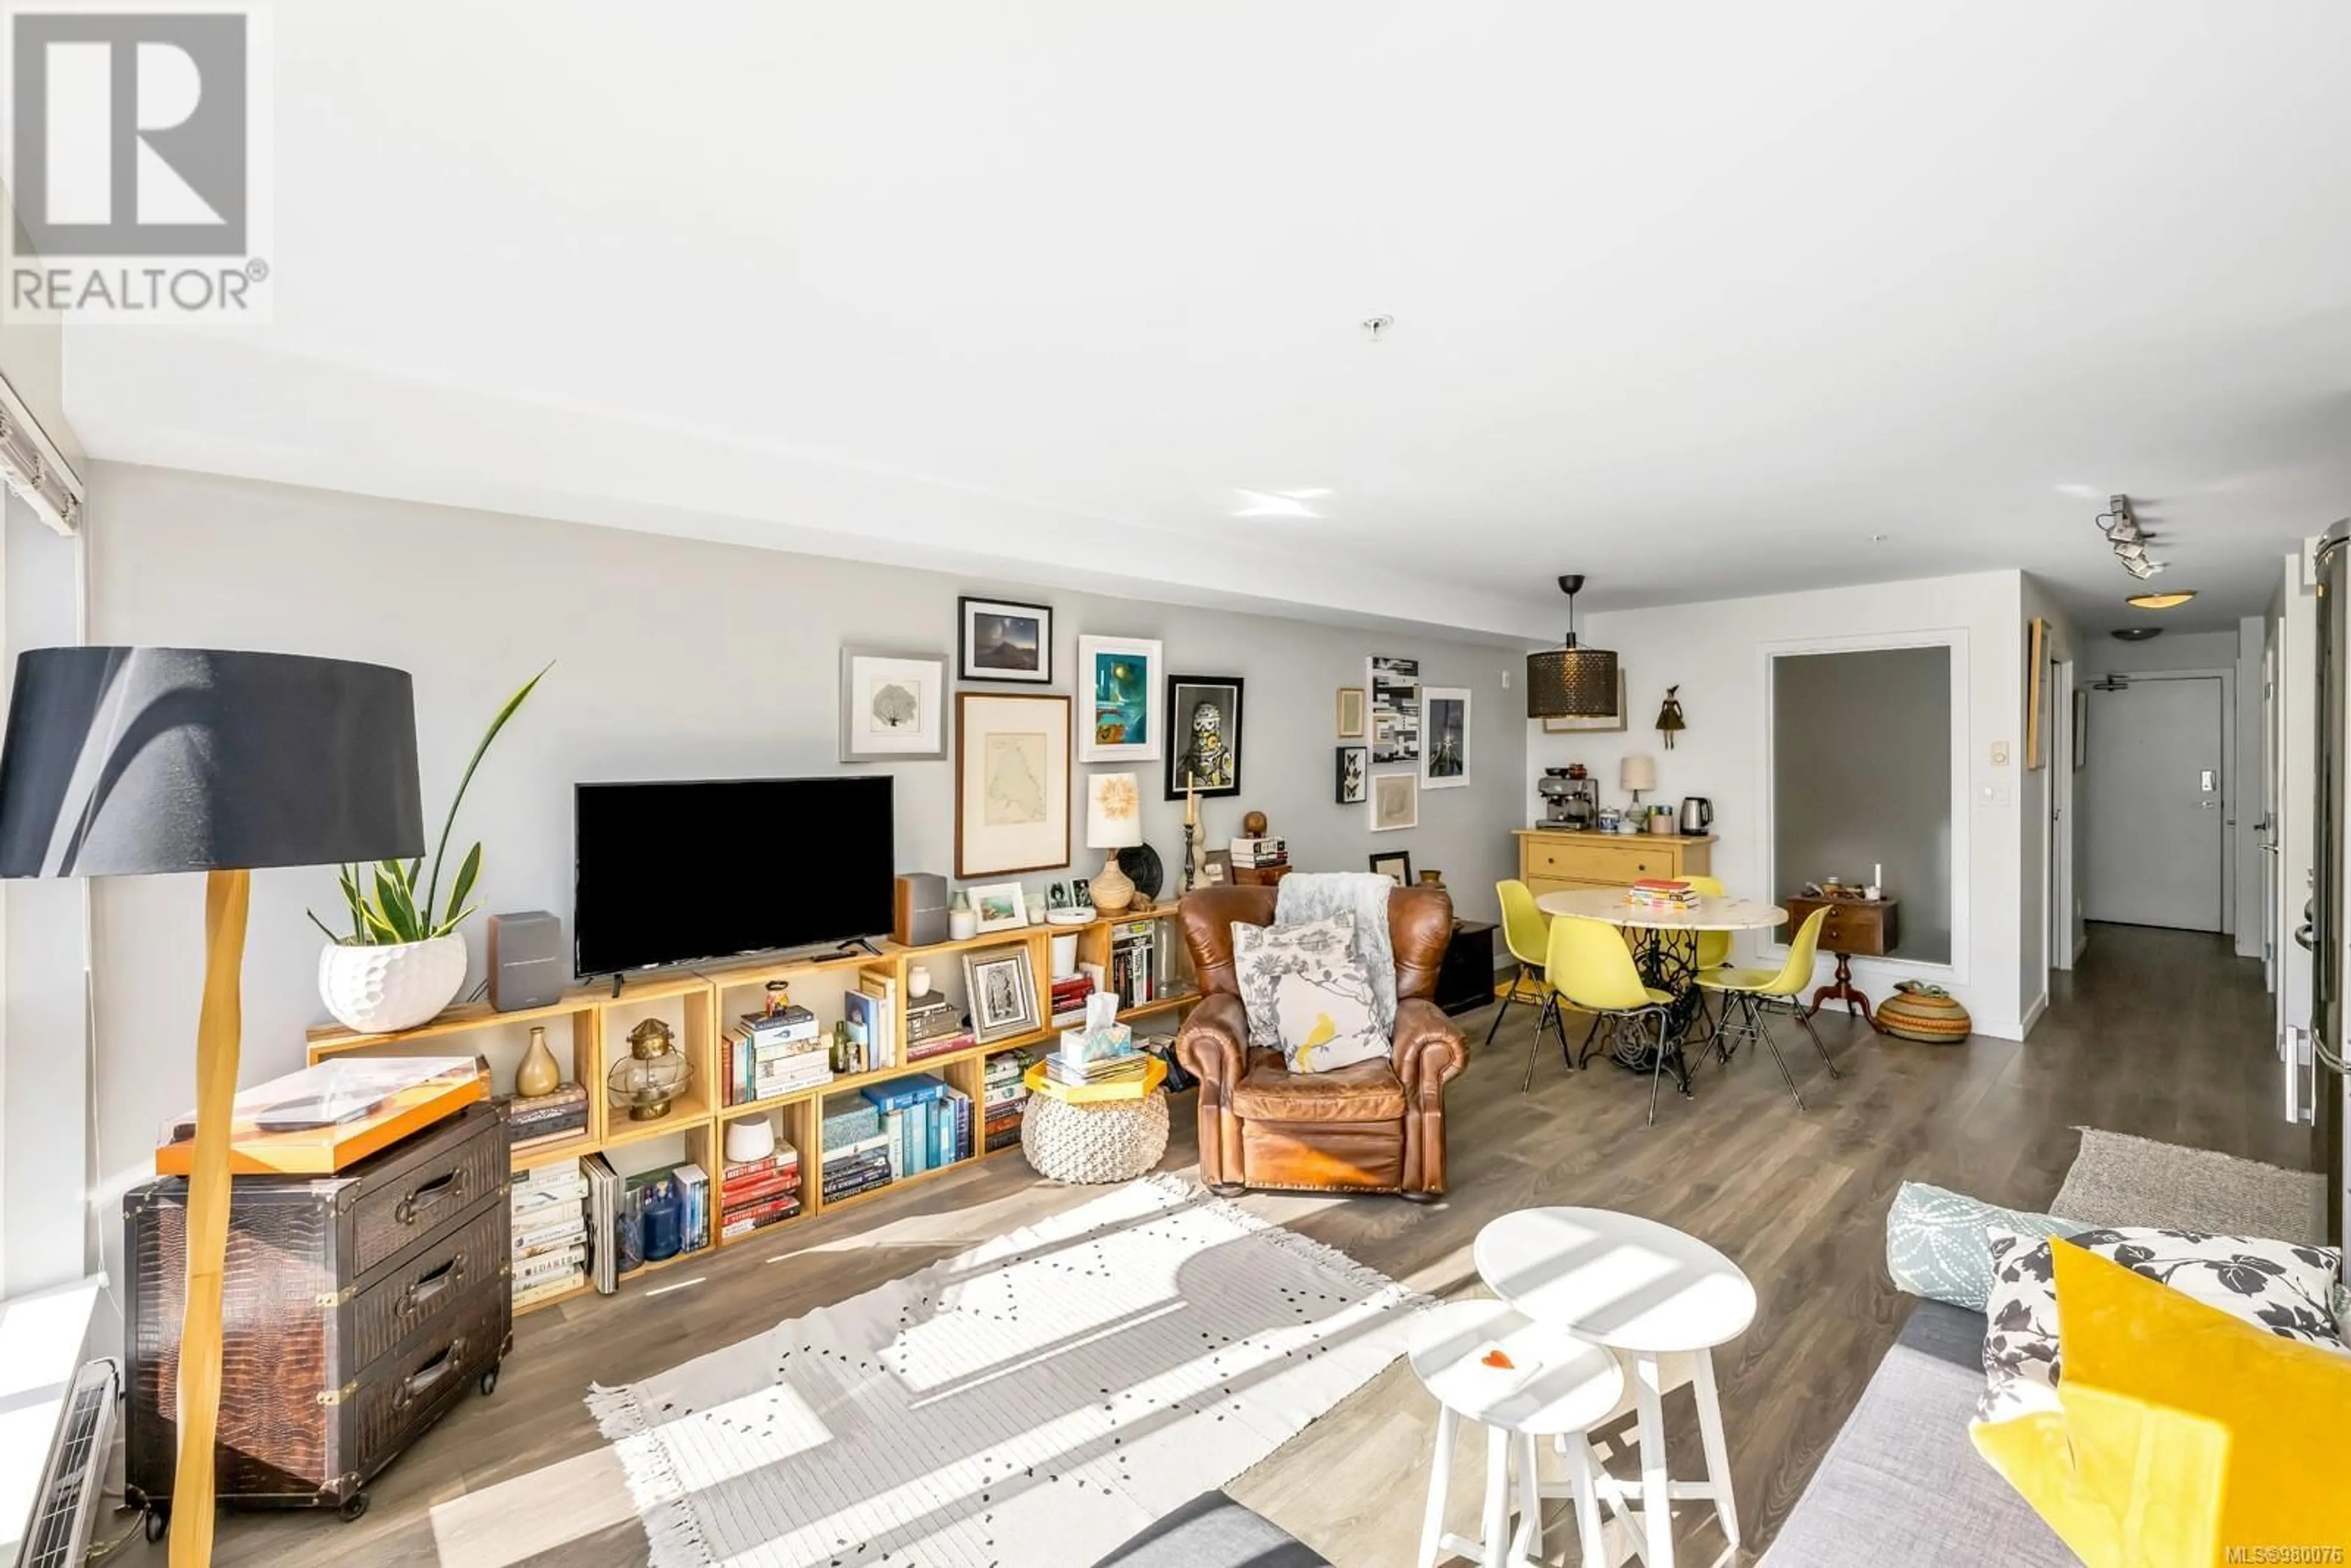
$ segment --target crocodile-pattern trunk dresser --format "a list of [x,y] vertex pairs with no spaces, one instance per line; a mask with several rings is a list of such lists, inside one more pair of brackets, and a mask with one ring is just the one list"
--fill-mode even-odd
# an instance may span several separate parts
[[[216,1455],[219,1500],[246,1506],[333,1507],[353,1519],[366,1509],[366,1484],[434,1422],[473,1382],[489,1394],[511,1342],[507,1124],[503,1107],[481,1103],[331,1176],[240,1176],[234,1179],[224,1295],[225,1361]],[[151,1511],[150,1529],[168,1515],[175,1469],[177,1383],[185,1257],[185,1180],[167,1177],[143,1185],[125,1196],[127,1357],[126,1500]]]

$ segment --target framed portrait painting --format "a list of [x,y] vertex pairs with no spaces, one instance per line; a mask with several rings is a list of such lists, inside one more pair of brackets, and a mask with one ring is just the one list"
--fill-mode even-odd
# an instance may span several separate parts
[[945,723],[947,662],[943,656],[904,655],[846,646],[841,651],[841,724],[840,760],[849,762],[943,758],[946,753]]
[[1236,795],[1240,789],[1243,680],[1239,677],[1174,674],[1167,677],[1165,710],[1172,731],[1168,741],[1165,800],[1185,799],[1188,781],[1203,797]]
[[1079,760],[1089,763],[1158,759],[1162,743],[1162,719],[1158,686],[1164,666],[1160,641],[1092,636],[1080,636],[1078,646],[1080,695],[1086,706],[1079,731]]
[[1043,685],[1052,685],[1052,610],[1047,606],[964,596],[958,598],[958,668],[962,680],[1024,683]]
[[1071,698],[1060,694],[993,694],[965,691],[956,694],[956,809],[955,835],[956,877],[966,880],[1065,867],[1071,860]]

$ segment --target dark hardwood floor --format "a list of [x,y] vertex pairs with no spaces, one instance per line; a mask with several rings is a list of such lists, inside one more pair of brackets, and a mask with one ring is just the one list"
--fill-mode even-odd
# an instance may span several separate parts
[[[1468,1251],[1478,1228],[1502,1211],[1545,1203],[1594,1204],[1649,1215],[1710,1239],[1749,1271],[1761,1298],[1754,1326],[1717,1360],[1746,1542],[1727,1559],[1711,1515],[1695,1508],[1681,1528],[1683,1562],[1743,1561],[1768,1544],[1909,1308],[1882,1273],[1882,1219],[1898,1181],[1921,1179],[2017,1206],[2043,1207],[2057,1189],[2085,1124],[2306,1167],[2308,1134],[2279,1121],[2269,1009],[2257,965],[2233,957],[2222,937],[2097,926],[2082,968],[2059,979],[2051,1009],[2025,1045],[1979,1039],[1950,1048],[1878,1040],[1840,1016],[1821,1020],[1845,1076],[1834,1083],[1792,1029],[1782,1042],[1812,1110],[1799,1115],[1767,1060],[1700,1068],[1694,1102],[1665,1095],[1654,1130],[1643,1126],[1646,1082],[1600,1062],[1580,1074],[1543,1059],[1531,1093],[1520,1093],[1531,1015],[1520,1009],[1490,1051],[1476,1049],[1490,1013],[1469,1015],[1473,1063],[1447,1099],[1451,1191],[1444,1204],[1252,1196],[1247,1206],[1439,1296],[1479,1291]],[[226,1516],[217,1557],[225,1564],[641,1563],[645,1541],[580,1399],[590,1382],[625,1383],[894,1277],[1089,1196],[1039,1181],[1016,1155],[669,1273],[612,1299],[590,1298],[523,1320],[496,1397],[467,1396],[447,1420],[375,1483],[371,1512],[349,1526],[325,1515]],[[1345,1568],[1410,1563],[1417,1536],[1435,1420],[1429,1401],[1399,1362],[1229,1488]],[[1667,1401],[1676,1474],[1699,1473],[1695,1422],[1682,1394]],[[1456,1466],[1453,1528],[1470,1531],[1482,1460],[1465,1444]],[[1186,1096],[1165,1168],[1186,1170],[1195,1163]]]

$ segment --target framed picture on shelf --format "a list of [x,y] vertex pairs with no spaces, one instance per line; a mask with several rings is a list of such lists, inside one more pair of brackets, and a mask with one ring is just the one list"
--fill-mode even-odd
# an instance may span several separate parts
[[1374,852],[1369,855],[1369,867],[1373,873],[1386,876],[1399,886],[1411,886],[1412,873],[1409,851],[1400,851]]
[[1471,694],[1468,689],[1429,686],[1422,689],[1424,736],[1421,779],[1422,789],[1462,788],[1469,785]]
[[1336,747],[1335,802],[1343,805],[1363,803],[1367,800],[1368,748],[1361,745]]
[[1014,946],[966,954],[964,963],[975,1042],[984,1044],[1036,1031],[1040,1027],[1034,988],[1026,947]]
[[977,916],[978,932],[984,934],[1023,927],[1029,924],[1024,890],[1017,881],[973,885],[966,891]]
[[1188,780],[1202,797],[1236,795],[1240,789],[1243,681],[1239,676],[1169,675],[1165,710],[1174,731],[1168,743],[1165,800],[1185,799]]
[[1051,685],[1052,610],[1047,606],[963,596],[958,598],[958,666],[962,680],[1014,682]]
[[1066,914],[1075,907],[1068,880],[1057,880],[1048,883],[1046,890],[1046,904],[1049,915]]
[[841,651],[841,762],[944,758],[946,752],[945,723],[947,661],[942,656],[898,654],[878,650],[844,646]]
[[1612,717],[1601,718],[1581,717],[1546,717],[1541,722],[1545,734],[1621,732],[1627,730],[1628,706],[1625,669],[1620,663],[1615,715]]
[[1074,877],[1068,880],[1071,908],[1089,910],[1092,908],[1090,888],[1090,877]]
[[1374,655],[1368,659],[1369,725],[1373,763],[1382,765],[1417,760],[1420,753],[1420,696],[1418,663],[1416,659]]
[[1230,851],[1227,848],[1207,851],[1203,861],[1202,876],[1204,885],[1227,886],[1235,884]]
[[1374,776],[1371,781],[1371,831],[1389,831],[1413,828],[1417,825],[1417,776],[1412,772]]
[[1071,698],[1058,694],[1001,695],[965,691],[956,694],[956,877],[966,880],[1067,867],[1071,857]]
[[1364,688],[1342,687],[1337,690],[1336,735],[1340,739],[1363,738],[1365,729],[1365,694]]
[[1162,727],[1158,685],[1164,667],[1160,641],[1081,635],[1078,645],[1080,695],[1086,706],[1079,734],[1079,759],[1085,763],[1158,759],[1161,751]]

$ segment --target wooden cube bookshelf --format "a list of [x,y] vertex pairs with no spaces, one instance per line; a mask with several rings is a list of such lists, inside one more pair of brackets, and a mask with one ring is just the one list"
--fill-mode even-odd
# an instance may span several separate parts
[[[979,1163],[985,1156],[986,1059],[1005,1051],[1047,1044],[1059,1036],[1050,1020],[1051,937],[1075,933],[1081,963],[1107,964],[1114,925],[1134,920],[1159,921],[1165,992],[1121,1011],[1126,1020],[1180,1011],[1198,999],[1174,923],[1177,905],[1171,901],[1080,926],[1034,925],[919,947],[883,943],[880,953],[724,965],[629,979],[614,998],[608,984],[576,987],[549,1006],[500,1013],[482,1003],[464,1003],[410,1030],[362,1036],[331,1024],[307,1031],[310,1063],[350,1052],[491,1055],[494,1088],[511,1092],[515,1040],[534,1025],[544,1027],[559,1061],[569,1044],[569,1080],[589,1086],[590,1123],[578,1137],[516,1153],[511,1168],[518,1172],[618,1150],[635,1159],[642,1146],[674,1136],[710,1177],[713,1233],[722,1203],[725,1125],[752,1116],[768,1116],[800,1157],[802,1206],[795,1217],[726,1241],[712,1237],[701,1249],[630,1272],[622,1289],[653,1271],[758,1240],[829,1209],[852,1207]],[[729,1021],[763,1007],[768,981],[785,980],[794,1002],[813,1011],[826,1035],[841,1015],[841,997],[868,970],[895,980],[897,1039],[904,1041],[909,969],[920,963],[950,998],[963,997],[965,956],[1011,946],[1025,948],[1040,1022],[1036,1030],[854,1075],[750,1104],[726,1106],[721,1042]],[[822,1101],[901,1077],[934,1072],[974,1102],[973,1155],[828,1204],[820,1194]],[[610,1103],[604,1075],[628,1053],[627,1030],[647,1015],[665,1018],[695,1068],[693,1081],[663,1118],[636,1123]],[[586,1287],[518,1309],[525,1313],[594,1293]]]

